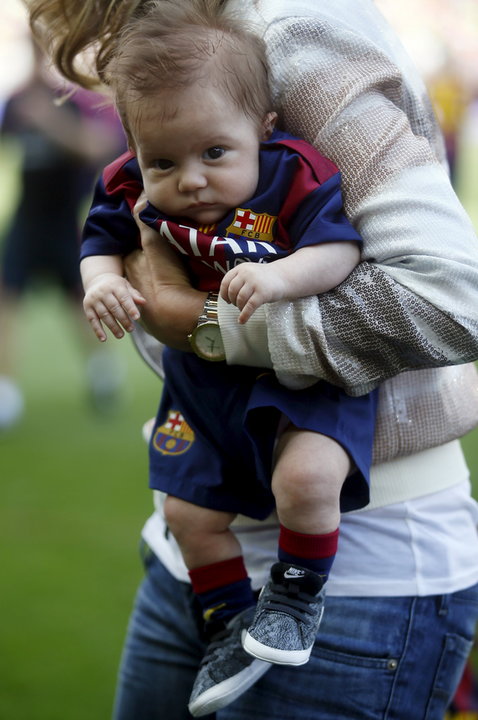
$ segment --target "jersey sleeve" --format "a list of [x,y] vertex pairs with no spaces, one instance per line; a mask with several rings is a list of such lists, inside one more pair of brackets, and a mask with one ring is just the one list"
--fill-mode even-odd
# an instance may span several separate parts
[[294,249],[326,242],[355,242],[361,244],[361,238],[345,214],[341,186],[341,174],[335,164],[307,142],[277,130],[269,143],[265,143],[262,166],[266,171],[266,183],[275,197],[282,197],[278,218],[278,243]]
[[291,237],[296,239],[294,245],[295,249],[326,242],[356,242],[361,245],[361,237],[351,224],[344,213],[340,180],[340,173],[336,173],[322,185],[318,187],[303,200],[296,214],[292,220],[289,229]]
[[125,153],[104,170],[96,185],[90,210],[83,229],[80,259],[95,255],[119,255],[124,256],[140,247],[140,235],[132,213],[136,201],[143,189],[140,172],[135,157],[130,153]]

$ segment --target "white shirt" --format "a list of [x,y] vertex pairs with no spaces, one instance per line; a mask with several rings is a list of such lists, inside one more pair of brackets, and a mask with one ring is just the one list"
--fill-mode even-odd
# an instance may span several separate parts
[[[327,594],[341,596],[405,596],[449,593],[463,589],[478,582],[478,504],[471,498],[469,476],[459,442],[455,441],[439,448],[426,451],[428,468],[442,481],[441,476],[449,472],[449,463],[455,467],[456,484],[443,490],[417,498],[393,504],[343,515],[340,529],[339,548],[327,586]],[[234,528],[241,545],[254,588],[259,588],[266,580],[270,567],[277,559],[278,526],[274,519],[260,523],[241,517]],[[174,577],[188,583],[188,575],[178,547],[166,527],[162,513],[162,494],[155,493],[156,512],[148,519],[143,530],[143,537]],[[414,456],[394,461],[396,475],[410,473],[419,458]]]

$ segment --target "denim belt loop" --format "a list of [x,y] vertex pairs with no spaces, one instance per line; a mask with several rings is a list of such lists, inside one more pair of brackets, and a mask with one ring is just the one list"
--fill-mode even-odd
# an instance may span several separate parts
[[450,595],[446,594],[442,595],[438,595],[436,599],[437,603],[438,615],[443,617],[447,615],[449,610],[450,599]]

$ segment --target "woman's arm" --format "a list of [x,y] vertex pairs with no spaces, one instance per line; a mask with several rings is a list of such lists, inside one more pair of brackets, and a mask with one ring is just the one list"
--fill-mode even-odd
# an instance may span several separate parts
[[[324,378],[356,395],[405,370],[463,363],[478,358],[478,245],[473,228],[454,193],[439,157],[441,147],[434,118],[423,87],[416,75],[410,75],[395,38],[391,37],[371,4],[341,2],[322,10],[311,2],[311,18],[286,18],[271,24],[266,34],[277,99],[286,129],[305,138],[336,163],[342,173],[346,214],[364,239],[362,262],[340,287],[318,298],[266,305],[268,346],[277,375],[290,372],[312,378]],[[248,357],[234,351],[225,337],[229,363],[246,363]],[[223,333],[229,332],[224,319],[228,311],[222,308]]]
[[[362,394],[388,378],[407,370],[465,363],[478,358],[478,244],[470,222],[455,195],[441,161],[442,146],[436,123],[423,85],[388,28],[371,3],[340,1],[323,8],[310,1],[310,17],[276,19],[265,33],[277,100],[286,129],[307,139],[341,169],[346,213],[364,240],[362,262],[338,288],[318,297],[272,303],[257,311],[244,326],[237,325],[238,309],[220,302],[219,315],[228,363],[273,367],[284,383],[287,376],[299,376],[310,382],[321,377],[353,394]],[[194,313],[188,313],[189,301],[179,295],[170,329],[190,330],[203,305],[194,303]],[[164,293],[153,293],[156,304],[150,328],[155,329],[167,310]],[[271,2],[271,16],[274,20],[275,6]]]

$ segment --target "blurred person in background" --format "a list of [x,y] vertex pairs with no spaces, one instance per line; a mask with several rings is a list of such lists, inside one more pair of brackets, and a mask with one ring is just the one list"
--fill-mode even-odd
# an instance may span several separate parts
[[[124,370],[116,353],[97,347],[90,338],[82,310],[83,293],[79,271],[79,235],[83,212],[99,168],[124,149],[123,133],[113,109],[105,106],[101,96],[81,89],[59,102],[55,102],[60,96],[58,77],[49,70],[41,50],[33,43],[33,69],[25,84],[10,97],[3,108],[1,127],[3,143],[14,143],[20,154],[20,183],[17,203],[0,245],[0,431],[16,424],[21,418],[24,408],[23,394],[18,383],[18,344],[22,303],[27,291],[37,286],[39,281],[56,285],[64,294],[70,307],[85,355],[86,383],[94,409],[103,412],[115,407]],[[65,94],[63,83],[60,91]]]
[[447,60],[428,82],[429,91],[443,135],[445,143],[446,154],[449,166],[450,177],[452,184],[456,186],[461,134],[469,102],[468,92],[458,71],[451,60]]

